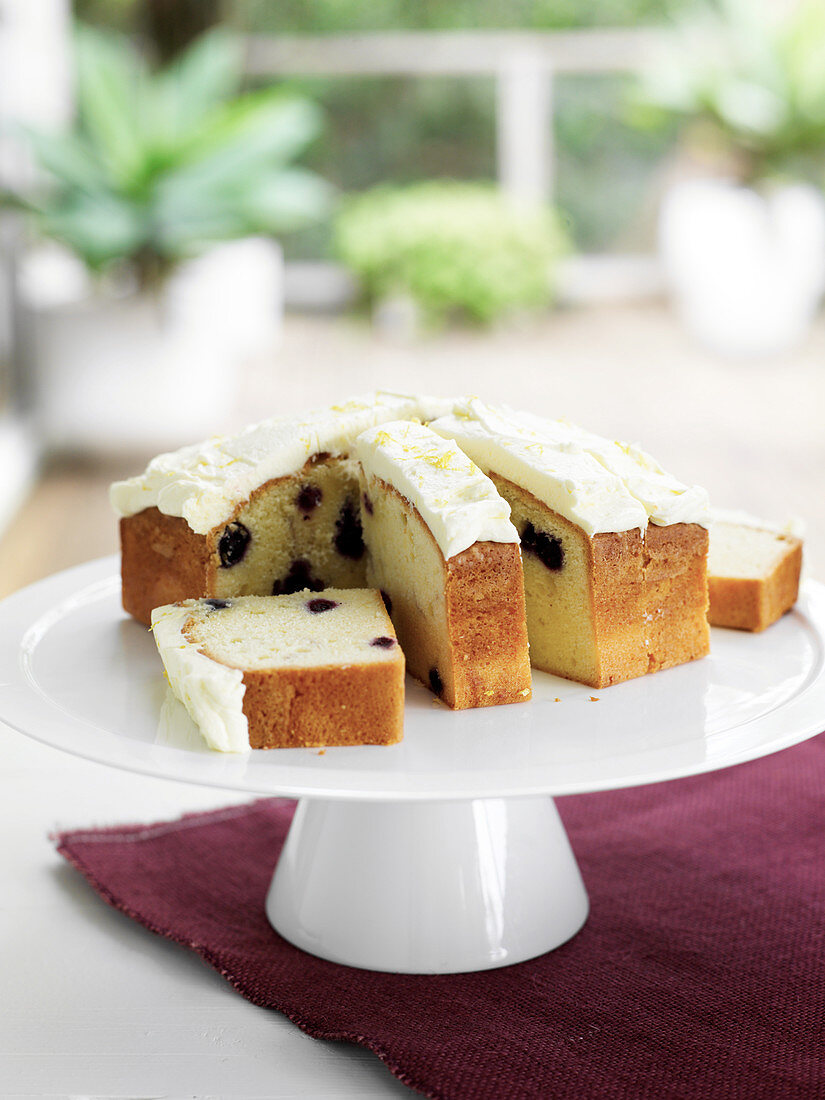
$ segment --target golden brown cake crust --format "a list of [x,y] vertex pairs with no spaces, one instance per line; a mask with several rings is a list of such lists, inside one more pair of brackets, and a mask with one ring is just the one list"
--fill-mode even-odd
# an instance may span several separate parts
[[[528,552],[525,556],[528,622],[531,632],[531,657],[534,667],[599,688],[647,673],[648,665],[644,634],[643,573],[643,546],[640,531],[598,533],[591,538],[570,520],[556,512],[520,486],[494,473],[492,477],[501,494],[510,502],[517,528],[529,520],[558,539],[564,548],[564,568],[555,573]],[[547,617],[547,605],[563,606],[569,634],[562,640],[556,619]]]
[[697,524],[682,523],[663,526],[649,524],[645,533],[645,594],[647,625],[647,643],[650,671],[672,667],[707,655],[710,650],[710,637],[707,619],[708,600],[707,557],[709,538],[707,529]]
[[[517,528],[529,519],[564,545],[564,569],[555,574],[529,554],[525,553],[528,623],[531,634],[531,656],[534,667],[600,688],[703,656],[709,651],[709,632],[706,620],[707,596],[706,568],[708,537],[706,529],[696,524],[676,524],[661,528],[649,523],[643,536],[639,530],[588,536],[580,527],[553,510],[523,488],[494,473],[492,477],[501,494],[510,502]],[[575,632],[562,639],[560,625],[544,613],[542,604],[563,604],[568,629],[575,620]]]
[[[591,619],[585,630],[592,658],[574,672],[533,660],[537,668],[569,676],[598,688],[706,655],[709,650],[706,569],[708,531],[697,525],[648,526],[643,541],[640,532],[604,533],[588,538],[580,529],[507,480],[493,474],[493,480],[512,505],[518,501],[543,510],[561,532],[580,543],[586,573],[584,614]],[[531,696],[522,564],[517,544],[479,543],[445,562],[428,527],[409,502],[384,482],[383,488],[411,509],[443,562],[448,636],[440,641],[438,665],[445,702],[454,707],[474,707],[525,700]],[[148,626],[153,608],[189,598],[231,594],[217,591],[218,559],[216,546],[225,523],[204,536],[193,532],[184,519],[162,514],[154,507],[121,520],[123,607]],[[780,616],[796,599],[802,544],[767,585],[754,589],[752,583],[726,580],[712,585],[711,623],[759,631]],[[405,630],[409,670],[427,683],[429,669],[417,666],[412,648],[430,644],[413,627]],[[228,523],[274,483],[287,479],[276,479],[259,487],[248,501],[238,506]]]
[[649,671],[644,631],[643,578],[643,543],[639,530],[597,533],[589,540],[591,597],[598,673],[591,685],[600,688],[645,674]]
[[395,662],[346,667],[323,667],[252,671],[244,672],[245,691],[243,709],[248,721],[251,748],[264,748],[380,744],[392,744],[401,740],[403,729],[404,685],[404,661],[399,647],[399,660]]
[[710,625],[760,632],[776,621],[792,607],[798,598],[803,552],[802,540],[783,534],[782,539],[788,543],[788,551],[766,577],[757,578],[708,576],[710,601],[708,617]]
[[[314,455],[297,473],[269,480],[256,488],[247,500],[240,502],[226,519],[205,535],[194,532],[183,518],[164,515],[154,506],[120,521],[123,605],[126,611],[148,626],[154,607],[191,598],[248,594],[271,595],[274,569],[276,575],[285,576],[293,558],[308,558],[309,573],[319,574],[323,586],[361,587],[366,582],[363,563],[335,554],[331,539],[327,539],[326,558],[316,566],[317,550],[301,544],[301,537],[308,541],[313,523],[303,523],[304,516],[289,516],[283,531],[270,533],[270,548],[266,550],[266,538],[256,543],[265,548],[264,577],[259,569],[250,576],[249,560],[230,570],[221,568],[218,546],[225,528],[240,519],[247,522],[268,494],[280,490],[298,491],[303,483],[330,471],[335,477],[344,460],[324,454]],[[357,500],[357,481],[353,479],[353,492]]]
[[531,680],[520,550],[516,543],[479,542],[446,561],[445,589],[450,637],[454,649],[453,678],[455,696],[454,707],[476,707],[524,701],[531,697]]
[[146,625],[150,625],[152,609],[191,598],[198,598],[212,594],[214,568],[210,536],[195,533],[184,519],[163,514],[155,506],[120,520],[122,599],[124,610]]
[[[374,513],[364,516],[364,532],[368,547],[376,523],[387,507],[399,517],[410,537],[417,564],[433,563],[426,589],[416,597],[411,579],[392,584],[387,571],[391,563],[372,558],[368,573],[369,582],[387,591],[392,601],[391,615],[406,658],[408,671],[437,693],[454,710],[526,701],[532,693],[520,550],[516,543],[479,542],[446,561],[431,531],[411,502],[383,479],[372,478],[368,487]],[[424,605],[430,606],[431,614],[421,612]]]

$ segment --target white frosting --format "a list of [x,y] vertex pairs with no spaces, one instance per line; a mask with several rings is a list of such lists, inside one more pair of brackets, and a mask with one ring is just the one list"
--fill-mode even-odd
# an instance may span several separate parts
[[339,455],[348,453],[357,435],[375,424],[400,418],[433,418],[452,409],[453,400],[386,393],[378,393],[353,399],[341,405],[314,410],[302,416],[271,418],[231,436],[221,436],[153,458],[143,475],[113,484],[110,491],[111,505],[120,516],[130,516],[153,506],[166,515],[183,517],[195,533],[205,534],[230,518],[236,507],[264,482],[298,471],[312,455],[322,452]]
[[[492,407],[475,398],[456,400],[377,392],[297,417],[274,417],[231,436],[219,437],[154,458],[143,475],[113,484],[110,497],[116,513],[127,517],[154,505],[166,515],[183,517],[195,533],[206,534],[229,519],[239,504],[264,482],[296,472],[317,452],[346,456],[364,431],[392,421],[434,420],[433,426],[440,436],[453,439],[485,473],[492,470],[522,486],[590,534],[682,522],[708,524],[708,497],[704,489],[679,483],[638,447],[611,441],[560,420],[549,420],[505,407]],[[452,549],[461,540],[465,549],[474,539],[458,540],[448,502],[438,486],[413,488],[412,460],[405,465],[409,494],[420,493],[422,514],[435,533],[442,512],[444,544]]]
[[411,422],[395,421],[365,431],[356,440],[355,450],[367,477],[377,477],[391,485],[414,505],[431,531],[446,560],[480,541],[518,543],[518,532],[511,522],[509,505],[501,498],[492,482],[458,446],[423,425]]
[[805,521],[799,516],[790,516],[783,523],[763,519],[741,510],[715,508],[710,509],[710,524],[723,523],[737,525],[759,530],[763,530],[800,539],[804,539],[806,531]]
[[493,408],[474,398],[456,405],[457,412],[475,419],[493,433],[503,435],[511,433],[519,438],[532,437],[551,444],[566,453],[584,453],[590,455],[612,474],[620,478],[628,491],[644,508],[648,520],[655,525],[668,525],[678,523],[694,523],[707,526],[709,521],[709,500],[707,492],[699,486],[686,486],[666,472],[652,457],[637,446],[610,440],[561,420],[551,420],[503,407]]
[[493,472],[521,486],[552,509],[579,526],[589,535],[645,528],[647,524],[647,511],[628,490],[620,478],[611,473],[594,458],[580,449],[562,449],[534,433],[506,422],[483,421],[467,412],[462,415],[449,415],[433,421],[429,428],[458,444],[484,472]]
[[152,612],[152,631],[165,668],[170,688],[183,704],[211,748],[226,752],[246,752],[250,750],[247,719],[243,711],[245,688],[242,670],[221,664],[207,657],[184,635],[184,626],[199,605],[197,601],[185,601],[181,604],[161,606]]

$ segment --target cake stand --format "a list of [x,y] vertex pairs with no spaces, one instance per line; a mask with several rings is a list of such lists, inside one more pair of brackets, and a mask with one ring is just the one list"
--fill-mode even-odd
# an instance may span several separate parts
[[600,691],[542,674],[534,673],[534,698],[530,703],[452,713],[419,685],[408,679],[404,742],[396,746],[277,750],[235,756],[207,750],[181,705],[168,694],[151,634],[121,611],[116,558],[108,558],[64,572],[23,590],[0,604],[0,721],[53,747],[126,770],[244,792],[298,798],[299,804],[266,901],[268,919],[285,938],[312,954],[359,967],[411,973],[444,973],[487,969],[519,962],[557,947],[575,934],[587,918],[587,894],[552,797],[636,785],[704,772],[767,755],[816,734],[825,726],[825,587],[809,582],[795,610],[760,636],[715,629],[710,658]]

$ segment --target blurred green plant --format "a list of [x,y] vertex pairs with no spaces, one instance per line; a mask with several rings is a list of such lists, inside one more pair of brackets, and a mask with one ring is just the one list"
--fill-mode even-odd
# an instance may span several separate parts
[[[665,0],[590,0],[586,5],[579,0],[449,0],[369,0],[278,0],[222,0],[220,8],[224,19],[247,30],[277,33],[357,33],[361,31],[471,29],[555,29],[586,26],[606,27],[635,26],[645,22],[659,22]],[[75,0],[74,8],[85,21],[132,29],[146,23],[144,15],[147,0]],[[679,0],[684,6],[693,0]]]
[[679,117],[689,124],[688,140],[693,146],[733,160],[742,179],[749,183],[774,174],[819,175],[825,143],[825,4],[820,0],[802,0],[796,4],[776,5],[760,0],[703,0],[674,20],[672,43],[642,80],[642,96],[655,114],[635,113],[644,124],[655,123],[662,112]]
[[552,273],[555,262],[566,249],[565,236],[552,210],[515,204],[491,185],[453,181],[434,181],[401,188],[380,187],[344,201],[335,224],[335,243],[339,257],[359,278],[368,303],[399,294],[411,296],[430,325],[439,325],[454,317],[486,325],[511,313],[546,307],[552,300]]
[[30,212],[41,234],[66,244],[95,273],[117,262],[132,269],[143,288],[157,283],[178,261],[201,251],[211,243],[256,234],[279,234],[311,223],[329,211],[332,189],[319,175],[291,164],[321,130],[320,110],[308,99],[273,88],[238,95],[242,71],[241,43],[222,29],[207,32],[165,69],[152,72],[139,52],[124,38],[82,26],[76,32],[76,121],[71,132],[55,134],[26,130],[35,158],[50,179],[39,195],[7,194],[2,199]]
[[[328,123],[321,139],[309,148],[305,163],[344,191],[360,190],[390,182],[398,186],[436,177],[471,180],[496,178],[494,79],[483,76],[369,77],[304,77],[291,83],[323,107]],[[557,170],[555,202],[566,212],[578,248],[600,251],[619,246],[636,250],[650,246],[647,210],[651,177],[672,146],[674,125],[640,125],[627,117],[629,75],[600,73],[591,75],[558,74],[554,82]],[[553,30],[586,27],[641,27],[661,24],[667,8],[690,8],[697,0],[507,0],[414,0],[311,0],[221,0],[221,15],[236,29],[247,34],[346,34],[376,31],[433,30]],[[75,10],[88,22],[126,29],[146,36],[145,0],[75,0]],[[329,253],[329,234],[326,224],[291,234],[282,241],[288,256],[311,259]]]

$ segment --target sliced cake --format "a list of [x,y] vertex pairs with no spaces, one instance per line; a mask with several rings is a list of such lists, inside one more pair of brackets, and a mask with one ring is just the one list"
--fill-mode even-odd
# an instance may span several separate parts
[[706,613],[707,498],[702,490],[679,485],[643,453],[564,424],[488,406],[473,398],[451,415],[434,420],[430,428],[455,442],[488,474],[512,507],[513,520],[521,535],[531,656],[534,667],[600,687],[703,656],[710,650]]
[[710,528],[710,547],[708,560],[709,604],[708,618],[711,625],[759,632],[775,622],[794,605],[798,597],[803,545],[801,538],[761,520],[739,513],[714,512]]
[[402,738],[404,693],[404,657],[379,592],[365,589],[328,589],[322,597],[308,591],[273,597],[245,597],[190,600],[154,609],[151,625],[171,689],[183,704],[213,749],[238,752],[256,748],[377,744],[392,744]]
[[364,546],[361,532],[357,465],[348,457],[353,441],[361,431],[384,420],[432,415],[451,407],[451,402],[389,394],[374,394],[304,415],[271,419],[232,436],[218,438],[154,458],[143,475],[112,485],[111,501],[121,518],[122,594],[124,609],[148,625],[152,608],[188,598],[281,594],[330,586],[355,587],[365,584]]
[[493,484],[457,446],[420,424],[398,421],[365,431],[356,440],[356,452],[362,468],[362,521],[367,554],[367,583],[382,589],[406,657],[408,670],[455,709],[524,701],[530,697],[530,674],[521,561],[517,531],[509,519],[510,509]]
[[707,494],[677,482],[643,452],[567,424],[470,399],[437,399],[379,393],[296,417],[283,417],[152,460],[144,474],[112,486],[112,501],[121,518],[123,607],[147,624],[153,608],[191,598],[225,599],[375,585],[386,593],[411,670],[455,708],[513,701],[529,696],[522,576],[526,590],[526,621],[534,666],[600,687],[707,654]]

